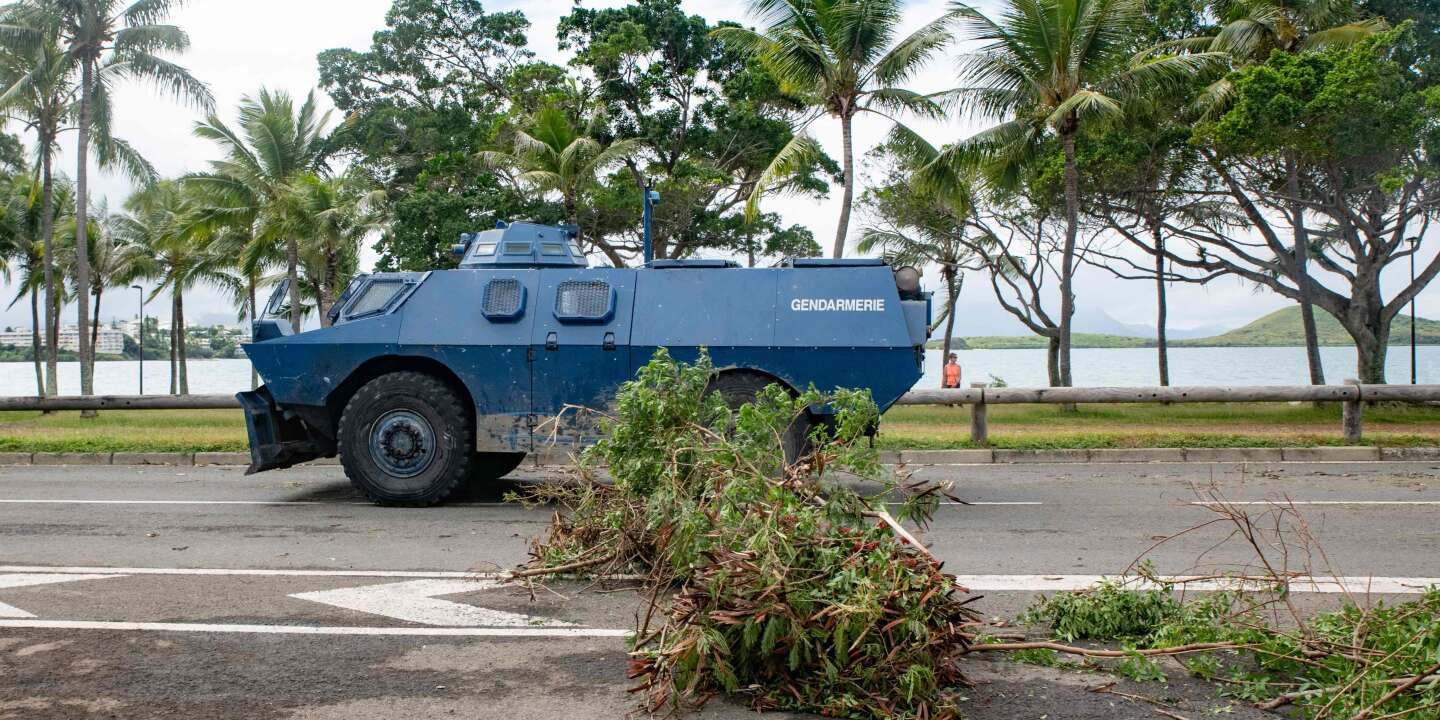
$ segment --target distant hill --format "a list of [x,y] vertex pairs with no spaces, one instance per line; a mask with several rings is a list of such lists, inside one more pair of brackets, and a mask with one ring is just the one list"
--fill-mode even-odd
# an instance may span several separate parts
[[[1300,307],[1289,307],[1262,317],[1240,328],[1211,337],[1175,341],[1174,346],[1238,347],[1300,346],[1304,344]],[[1349,346],[1354,343],[1339,322],[1328,314],[1317,309],[1315,314],[1319,344],[1326,346]],[[1440,344],[1440,321],[1419,318],[1417,326],[1417,343],[1429,345]],[[1405,345],[1409,343],[1409,315],[1402,315],[1393,320],[1390,345]]]
[[[953,348],[957,350],[1026,349],[1043,349],[1048,347],[1048,338],[1033,335],[1021,336],[975,336],[956,338]],[[1148,347],[1155,345],[1153,340],[1137,337],[1091,333],[1073,333],[1072,338],[1072,346],[1076,348],[1125,348]],[[928,343],[928,347],[935,349],[942,348],[941,340],[933,340]]]

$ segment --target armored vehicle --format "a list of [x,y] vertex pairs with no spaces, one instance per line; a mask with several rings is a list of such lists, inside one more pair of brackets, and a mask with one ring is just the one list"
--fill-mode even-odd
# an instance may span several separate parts
[[[693,360],[706,348],[718,372],[711,387],[736,407],[773,382],[791,389],[869,388],[882,410],[900,398],[922,375],[930,309],[918,272],[871,259],[792,259],[772,268],[748,269],[724,260],[656,260],[637,268],[589,267],[570,229],[518,222],[462,238],[459,269],[427,272],[370,274],[356,278],[330,312],[331,327],[292,334],[285,311],[286,288],[278,288],[244,349],[266,384],[239,395],[248,423],[253,473],[338,454],[348,477],[367,497],[383,505],[425,506],[441,502],[467,479],[498,479],[516,468],[527,454],[554,447],[567,451],[595,442],[600,432],[595,414],[572,409],[611,406],[617,389],[662,346],[680,360]],[[824,420],[824,408],[816,407],[798,426]],[[791,432],[802,439],[810,428],[797,426]]]

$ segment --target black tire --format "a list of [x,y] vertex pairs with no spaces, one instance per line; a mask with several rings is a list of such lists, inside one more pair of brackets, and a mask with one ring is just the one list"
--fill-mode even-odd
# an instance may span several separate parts
[[456,392],[434,376],[416,372],[394,372],[375,378],[360,388],[346,405],[340,418],[338,444],[341,462],[352,484],[370,500],[382,506],[429,507],[445,501],[465,479],[472,463],[474,432],[472,417]]
[[[740,371],[730,371],[721,373],[711,380],[706,393],[719,393],[733,413],[745,404],[753,402],[768,385],[780,383],[770,377],[756,372]],[[795,420],[787,430],[782,440],[786,464],[793,464],[809,455],[812,449],[809,439],[809,433],[814,424],[808,410]],[[786,388],[793,396],[795,391]]]
[[494,482],[507,476],[517,469],[527,457],[527,453],[480,452],[473,455],[469,478],[469,482],[475,484]]

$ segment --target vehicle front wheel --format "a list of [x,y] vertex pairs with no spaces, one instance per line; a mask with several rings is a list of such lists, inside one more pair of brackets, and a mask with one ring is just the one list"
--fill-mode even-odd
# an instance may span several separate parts
[[344,407],[339,426],[339,454],[348,478],[372,502],[385,506],[428,507],[442,502],[454,492],[469,472],[475,435],[470,415],[458,394],[442,381],[428,374],[413,372],[394,372],[375,378],[360,388]]
[[[775,381],[761,374],[741,371],[719,373],[710,383],[706,394],[718,393],[732,412],[738,412],[743,405],[754,402],[764,389]],[[793,464],[813,453],[808,434],[813,426],[813,420],[808,412],[803,412],[792,423],[781,438],[782,449],[786,463]]]

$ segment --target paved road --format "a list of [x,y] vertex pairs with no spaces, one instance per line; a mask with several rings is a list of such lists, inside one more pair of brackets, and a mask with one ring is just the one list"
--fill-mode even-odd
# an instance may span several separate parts
[[[544,529],[549,512],[499,503],[497,490],[473,492],[454,505],[430,510],[381,509],[358,500],[335,467],[306,468],[245,478],[236,468],[0,467],[0,718],[138,717],[235,718],[621,717],[634,706],[626,692],[624,631],[634,623],[635,595],[562,585],[535,595],[491,582],[484,573],[513,566],[526,558],[526,540]],[[988,614],[1011,616],[1038,590],[1089,582],[1089,576],[1117,573],[1157,540],[1212,518],[1197,492],[1214,485],[1229,501],[1259,503],[1288,497],[1303,512],[1339,575],[1372,578],[1388,593],[1440,577],[1440,463],[956,466],[915,469],[918,477],[954,481],[956,495],[971,504],[945,506],[924,536],[948,567],[981,593]],[[1153,711],[1083,691],[1093,679],[1029,668],[1029,678],[979,662],[969,715],[975,716],[1153,717]],[[1184,535],[1152,556],[1162,571],[1179,573],[1245,557],[1235,549],[1213,547],[1226,533],[1218,524]],[[1178,684],[1172,693],[1191,693],[1196,715],[1217,703],[1207,690]],[[702,717],[747,717],[739,707],[715,703]],[[1311,604],[1325,604],[1334,596],[1314,595]]]

